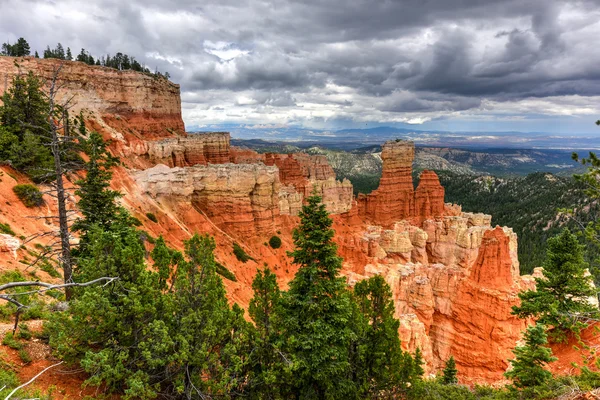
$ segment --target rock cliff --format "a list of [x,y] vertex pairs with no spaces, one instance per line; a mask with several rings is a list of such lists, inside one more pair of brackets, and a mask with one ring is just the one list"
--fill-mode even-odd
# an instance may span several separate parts
[[184,137],[177,137],[154,141],[148,143],[148,154],[150,161],[154,164],[164,164],[171,167],[181,167],[197,165],[218,164],[226,163],[230,161],[230,137],[229,133],[221,132],[210,132],[206,133],[191,134]]
[[279,181],[277,168],[258,164],[248,164],[244,165],[226,164],[216,165],[211,164],[204,166],[181,167],[170,168],[164,165],[159,165],[135,174],[135,178],[142,191],[154,198],[168,201],[177,200],[191,205],[221,229],[242,238],[247,238],[257,235],[261,236],[272,235],[276,230],[277,217],[279,213]]
[[146,140],[158,137],[168,137],[186,132],[181,115],[180,89],[178,85],[150,74],[145,74],[132,71],[124,71],[98,66],[90,66],[80,62],[51,59],[38,59],[31,57],[0,57],[0,90],[3,92],[9,87],[14,76],[20,73],[32,72],[43,79],[50,80],[60,67],[58,77],[61,87],[57,94],[58,101],[72,98],[72,114],[78,114],[82,110],[86,119],[90,121],[90,126],[127,147],[138,142],[133,138]]

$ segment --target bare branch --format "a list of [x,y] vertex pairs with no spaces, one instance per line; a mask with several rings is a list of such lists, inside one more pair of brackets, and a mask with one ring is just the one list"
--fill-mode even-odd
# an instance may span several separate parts
[[4,400],[8,400],[19,390],[32,383],[40,376],[48,370],[57,366],[63,363],[63,361],[62,361],[55,364],[49,366],[44,369],[25,383],[17,387],[6,396]]
[[[40,286],[46,288],[34,292],[41,292],[49,290],[53,290],[57,289],[75,287],[83,287],[92,285],[102,281],[106,281],[105,286],[110,283],[120,278],[116,277],[102,277],[94,280],[83,283],[78,283],[74,282],[61,284],[54,284],[38,281],[12,282],[2,285],[0,285],[0,291],[5,291],[5,290],[17,287]],[[17,293],[13,294],[6,294],[9,296],[20,295]],[[26,293],[20,293],[21,295]]]

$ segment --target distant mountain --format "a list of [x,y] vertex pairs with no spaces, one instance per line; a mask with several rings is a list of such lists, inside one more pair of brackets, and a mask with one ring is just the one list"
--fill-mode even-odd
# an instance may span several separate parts
[[548,149],[577,150],[581,152],[600,149],[600,134],[552,134],[541,132],[456,132],[428,130],[384,126],[378,127],[335,130],[312,129],[290,126],[268,125],[246,125],[227,124],[223,125],[209,125],[201,127],[188,127],[189,131],[229,131],[235,139],[259,139],[276,142],[286,141],[304,148],[316,145],[325,145],[342,150],[350,150],[369,145],[378,145],[385,141],[399,138],[414,141],[417,145],[435,147],[446,147],[472,149]]

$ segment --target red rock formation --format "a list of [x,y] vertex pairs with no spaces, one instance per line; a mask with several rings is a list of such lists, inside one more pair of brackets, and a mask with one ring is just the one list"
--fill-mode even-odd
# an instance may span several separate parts
[[164,137],[185,133],[184,125],[181,115],[180,91],[179,86],[165,79],[160,79],[147,74],[130,71],[124,71],[98,66],[89,66],[81,62],[65,61],[54,59],[38,59],[31,57],[0,57],[0,87],[5,91],[15,75],[21,72],[32,71],[37,75],[45,79],[50,79],[58,67],[62,65],[59,77],[62,86],[58,94],[58,100],[73,98],[71,114],[76,114],[83,109],[87,118],[101,119],[108,130],[114,127],[119,131],[112,134],[122,137],[130,132],[121,128],[125,122],[128,128],[146,139],[154,137]]
[[173,167],[180,167],[198,165],[229,163],[230,159],[230,135],[226,132],[191,133],[184,137],[169,138],[148,143],[148,154],[150,161],[154,164],[163,164]]
[[518,269],[513,271],[509,245],[510,239],[500,227],[497,227],[493,230],[486,231],[484,235],[478,257],[472,268],[470,279],[482,287],[492,288],[496,290],[510,289],[514,283],[515,274],[518,279],[519,273]]
[[414,143],[405,141],[388,141],[383,146],[381,155],[383,163],[383,170],[379,188],[365,197],[359,197],[359,214],[372,223],[386,227],[391,226],[394,222],[414,216],[414,190],[411,173],[414,156]]
[[160,165],[136,174],[136,180],[141,190],[154,198],[175,199],[186,204],[191,204],[201,213],[221,229],[240,238],[267,237],[276,231],[279,213],[278,202],[279,184],[277,168],[259,164],[239,165],[232,164],[214,165],[210,164],[206,166],[197,166],[181,168],[170,168]]
[[429,219],[435,216],[439,216],[444,214],[444,198],[445,192],[439,181],[439,179],[436,173],[428,170],[423,170],[420,175],[419,182],[415,195],[415,217],[421,222],[426,219]]

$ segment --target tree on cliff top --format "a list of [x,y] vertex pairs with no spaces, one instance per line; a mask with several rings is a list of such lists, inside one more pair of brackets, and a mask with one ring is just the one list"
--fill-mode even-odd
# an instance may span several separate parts
[[587,326],[584,321],[588,318],[598,316],[598,310],[588,302],[588,298],[597,295],[597,291],[592,285],[591,277],[586,272],[587,264],[584,260],[583,253],[583,247],[569,230],[565,229],[561,234],[548,240],[548,248],[545,261],[543,265],[543,276],[535,279],[537,289],[520,292],[521,306],[514,306],[512,313],[517,315],[521,318],[534,317],[539,323],[550,327],[549,335],[554,340],[560,341],[564,339],[568,330],[577,333]]
[[356,386],[350,375],[350,360],[349,349],[356,336],[349,323],[353,313],[350,294],[346,287],[345,280],[338,275],[343,262],[337,254],[337,247],[332,240],[334,232],[331,228],[332,222],[319,196],[314,195],[308,198],[300,213],[301,223],[294,231],[293,237],[296,248],[290,255],[300,268],[291,282],[289,291],[284,294],[283,300],[281,328],[286,352],[292,355],[292,365],[291,390],[299,398],[343,398],[356,396]]
[[16,44],[10,44],[9,42],[3,43],[0,51],[0,55],[7,56],[19,57],[26,56],[30,55],[30,44],[22,37],[17,40]]
[[516,387],[527,387],[538,386],[548,381],[553,376],[550,372],[544,369],[544,365],[557,360],[557,358],[552,356],[552,350],[544,345],[548,344],[544,326],[536,324],[528,327],[524,336],[525,342],[525,346],[516,347],[513,351],[516,357],[514,360],[509,360],[513,368],[504,374],[513,381]]

